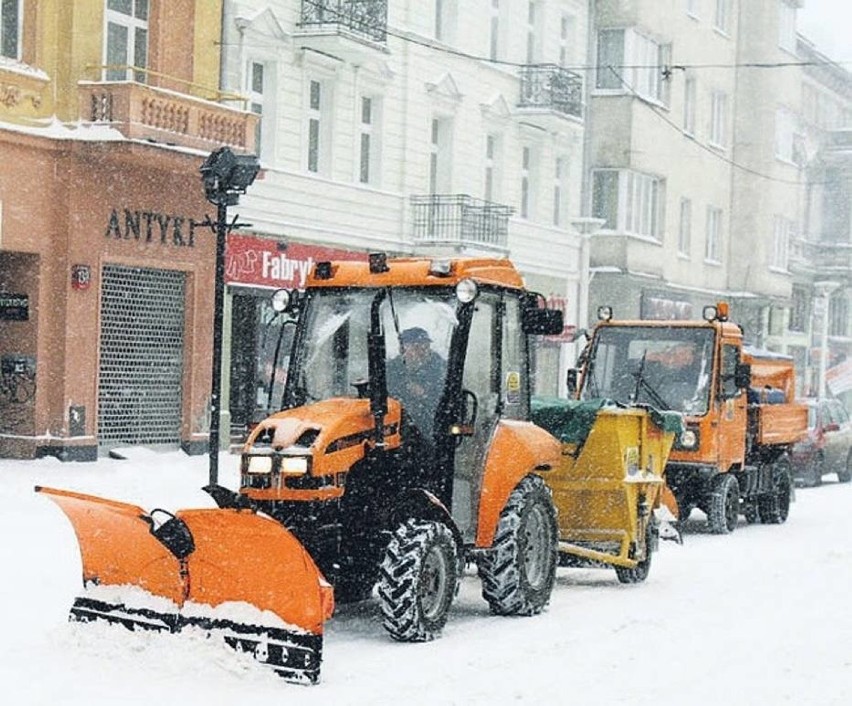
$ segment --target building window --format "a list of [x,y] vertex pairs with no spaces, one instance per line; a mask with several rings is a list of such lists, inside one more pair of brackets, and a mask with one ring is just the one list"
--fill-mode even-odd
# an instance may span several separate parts
[[726,146],[727,136],[727,94],[719,91],[713,91],[711,98],[711,117],[709,142],[715,146],[722,147]]
[[803,287],[797,286],[793,286],[791,296],[791,302],[789,328],[790,331],[801,332],[805,332],[810,315],[810,304],[807,290]]
[[833,336],[846,337],[848,334],[848,299],[842,291],[831,296],[829,304],[829,326],[828,335]]
[[788,260],[789,246],[793,232],[793,222],[782,216],[775,216],[773,220],[773,232],[772,251],[770,263],[770,267],[782,270],[786,272],[788,268]]
[[375,185],[379,183],[380,145],[380,127],[381,101],[378,97],[366,96],[361,96],[359,128],[360,139],[359,146],[359,183]]
[[669,81],[664,79],[664,68],[670,64],[671,45],[667,44],[663,45],[632,30],[615,30],[605,29],[598,32],[598,65],[596,77],[596,88],[606,90],[631,91],[646,99],[667,104],[669,91]]
[[566,67],[572,63],[572,54],[574,49],[576,28],[576,18],[570,14],[563,14],[561,18],[560,28],[559,49],[559,66]]
[[777,108],[776,113],[775,136],[775,155],[779,160],[795,164],[799,155],[797,153],[797,144],[799,139],[798,124],[796,114],[785,108]]
[[715,28],[726,35],[730,33],[731,11],[731,0],[716,0],[715,23],[714,21]]
[[604,229],[652,238],[659,239],[662,231],[662,223],[665,183],[662,179],[630,170],[596,170],[593,175],[593,216],[605,220]]
[[490,59],[497,60],[501,54],[501,48],[500,33],[501,27],[500,18],[500,0],[490,0],[490,18],[489,55]]
[[501,196],[501,186],[502,174],[501,165],[502,143],[498,134],[488,134],[486,138],[485,161],[485,173],[484,196],[485,200],[493,202],[499,201]]
[[567,189],[568,167],[568,159],[565,157],[556,157],[554,165],[553,194],[553,225],[557,227],[565,227],[567,212],[566,203]]
[[721,243],[722,213],[721,209],[710,206],[707,209],[705,243],[705,261],[713,263],[721,263]]
[[431,194],[446,193],[451,192],[451,153],[452,121],[448,118],[432,118],[431,125],[430,164],[429,173],[429,190]]
[[263,156],[263,134],[262,125],[263,119],[264,83],[264,64],[257,62],[251,62],[249,65],[249,90],[248,92],[250,111],[256,115],[261,116],[258,120],[255,131],[255,148],[260,156]]
[[435,0],[434,31],[434,35],[436,39],[443,42],[450,43],[454,40],[456,20],[456,0]]
[[698,5],[699,7],[699,0],[685,0],[686,13],[691,17],[695,19],[699,19]]
[[307,109],[306,113],[307,135],[307,170],[311,172],[326,175],[330,173],[331,157],[331,114],[333,101],[330,86],[325,82],[312,78],[308,83]]
[[532,1],[528,3],[527,12],[527,37],[526,64],[534,64],[539,60],[541,53],[540,41],[541,9],[538,2]]
[[0,55],[12,59],[17,60],[21,58],[20,51],[21,21],[22,23],[21,0],[3,0],[0,4]]
[[695,135],[696,99],[697,92],[696,84],[696,80],[693,76],[685,79],[684,88],[683,131],[690,135]]
[[796,21],[797,7],[788,0],[778,0],[779,12],[779,46],[783,49],[794,54],[796,53]]
[[680,204],[679,224],[678,235],[678,251],[680,255],[689,256],[691,251],[692,210],[692,203],[690,199],[682,198]]
[[110,81],[134,80],[138,82],[145,82],[145,71],[133,71],[133,69],[147,69],[148,13],[148,0],[106,0],[106,15],[105,80]]
[[532,218],[534,207],[535,185],[535,157],[533,150],[530,146],[522,146],[522,152],[521,175],[521,191],[520,214],[522,218]]

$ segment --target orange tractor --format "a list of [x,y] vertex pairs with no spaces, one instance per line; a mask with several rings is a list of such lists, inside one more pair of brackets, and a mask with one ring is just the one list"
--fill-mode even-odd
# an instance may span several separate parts
[[445,624],[466,560],[477,563],[484,598],[496,615],[533,615],[547,605],[554,585],[558,548],[556,512],[543,476],[560,462],[561,444],[530,421],[530,335],[562,332],[562,313],[542,307],[542,297],[526,291],[516,269],[506,259],[389,259],[377,253],[366,262],[317,262],[304,291],[279,293],[278,306],[296,329],[281,409],[253,429],[242,451],[240,488],[206,487],[219,507],[166,513],[64,491],[44,489],[72,520],[81,548],[85,594],[76,600],[71,615],[84,620],[99,618],[129,626],[174,630],[190,625],[224,633],[226,640],[290,679],[313,682],[319,678],[323,623],[338,602],[377,596],[386,630],[398,641],[421,641],[436,638]]

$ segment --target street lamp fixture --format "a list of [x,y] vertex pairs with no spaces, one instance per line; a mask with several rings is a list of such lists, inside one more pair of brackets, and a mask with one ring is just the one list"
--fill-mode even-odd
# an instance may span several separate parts
[[217,239],[215,277],[212,378],[211,387],[210,424],[208,450],[209,456],[209,484],[215,486],[218,482],[218,459],[220,443],[222,343],[223,339],[222,330],[224,298],[225,254],[227,236],[231,229],[237,227],[236,218],[233,223],[228,223],[227,208],[238,203],[240,194],[244,194],[254,181],[260,169],[258,158],[254,155],[237,155],[229,147],[222,147],[210,153],[200,168],[206,199],[217,207],[217,217],[215,229]]

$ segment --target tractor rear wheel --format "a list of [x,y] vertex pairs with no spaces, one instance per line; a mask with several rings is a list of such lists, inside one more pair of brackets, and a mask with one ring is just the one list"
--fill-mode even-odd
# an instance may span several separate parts
[[558,555],[558,540],[556,514],[550,493],[542,479],[536,476],[527,476],[514,489],[500,515],[492,548],[486,551],[478,560],[479,575],[482,581],[482,596],[488,602],[492,612],[499,615],[533,615],[541,612],[549,601],[554,584]]
[[708,516],[709,530],[714,534],[727,534],[733,532],[737,526],[739,515],[739,487],[736,477],[730,473],[723,473],[716,476],[713,481],[713,487],[710,497]]
[[449,609],[458,589],[459,571],[458,549],[451,530],[441,522],[410,519],[396,529],[387,548],[381,566],[377,592],[383,617],[383,625],[394,640],[409,642],[429,641],[438,637],[447,620]]
[[789,460],[781,457],[774,465],[772,472],[772,478],[773,490],[759,498],[760,519],[765,524],[780,524],[785,522],[789,513],[789,508],[792,497],[792,475]]

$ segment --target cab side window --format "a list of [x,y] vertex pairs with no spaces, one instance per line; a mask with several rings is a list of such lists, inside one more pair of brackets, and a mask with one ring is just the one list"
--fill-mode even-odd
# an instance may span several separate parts
[[722,348],[720,378],[720,395],[722,399],[729,399],[737,396],[740,392],[735,383],[735,374],[737,365],[740,359],[740,351],[738,347],[733,345],[723,345]]

